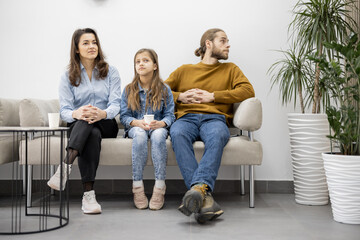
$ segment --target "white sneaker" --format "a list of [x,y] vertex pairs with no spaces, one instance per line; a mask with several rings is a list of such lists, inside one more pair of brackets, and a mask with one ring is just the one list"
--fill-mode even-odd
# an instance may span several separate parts
[[92,191],[84,192],[82,200],[82,211],[87,214],[94,214],[101,213],[101,207],[96,200],[95,192],[94,190],[90,190]]
[[[49,187],[55,190],[60,191],[60,178],[61,172],[60,165],[59,165],[56,172],[55,173],[49,180],[47,183]],[[62,185],[62,190],[64,190],[66,185],[67,177],[68,174],[72,173],[71,172],[71,166],[73,165],[69,164],[63,163],[63,168]],[[69,173],[67,174],[66,175],[67,168],[69,171]]]

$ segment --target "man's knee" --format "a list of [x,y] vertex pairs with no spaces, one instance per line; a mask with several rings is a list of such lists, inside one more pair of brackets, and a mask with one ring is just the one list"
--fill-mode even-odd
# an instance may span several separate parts
[[206,142],[212,143],[216,145],[222,145],[227,143],[230,137],[230,133],[227,127],[215,127],[211,129],[202,136],[202,139]]
[[176,121],[171,127],[170,130],[170,134],[171,138],[174,138],[187,136],[186,131],[184,131],[184,126],[183,126],[178,122],[180,121]]
[[225,128],[214,129],[215,133],[214,134],[216,137],[217,135],[219,139],[224,140],[228,140],[230,137],[230,133],[227,127]]

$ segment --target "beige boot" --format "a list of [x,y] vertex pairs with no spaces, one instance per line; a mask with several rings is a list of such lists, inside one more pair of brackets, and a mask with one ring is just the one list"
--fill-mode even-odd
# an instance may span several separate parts
[[162,208],[164,204],[164,197],[166,189],[166,187],[165,187],[161,189],[154,186],[153,191],[152,198],[151,196],[149,207],[152,210],[158,210]]
[[134,203],[136,207],[136,208],[141,209],[146,209],[148,206],[148,200],[144,192],[144,186],[140,186],[142,187],[134,187],[133,186],[132,191],[134,195]]

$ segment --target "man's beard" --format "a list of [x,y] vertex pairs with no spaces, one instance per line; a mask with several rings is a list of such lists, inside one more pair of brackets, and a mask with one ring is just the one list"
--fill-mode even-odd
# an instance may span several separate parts
[[212,58],[216,58],[218,60],[222,60],[220,59],[226,60],[228,59],[228,55],[217,48],[213,48],[215,49],[213,50],[211,56]]

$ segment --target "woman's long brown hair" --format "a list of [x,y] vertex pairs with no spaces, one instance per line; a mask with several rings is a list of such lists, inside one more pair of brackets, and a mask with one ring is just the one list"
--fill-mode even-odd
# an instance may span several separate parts
[[151,49],[141,49],[135,54],[134,61],[134,70],[135,74],[132,83],[128,84],[125,90],[128,98],[128,108],[131,108],[132,111],[141,110],[140,103],[139,91],[140,77],[136,70],[135,63],[137,55],[141,53],[147,52],[150,56],[153,63],[157,65],[157,69],[154,71],[150,89],[151,90],[147,96],[145,109],[147,109],[149,103],[154,111],[161,108],[161,101],[163,97],[165,105],[166,107],[166,99],[168,95],[166,86],[165,85],[160,77],[159,70],[159,66],[158,57],[155,51]]
[[69,73],[69,77],[71,85],[77,87],[81,82],[81,73],[80,62],[79,46],[80,37],[86,33],[90,33],[94,34],[97,43],[98,49],[98,54],[95,60],[95,65],[98,69],[98,74],[96,77],[103,79],[107,76],[109,69],[108,63],[105,60],[101,47],[100,42],[95,30],[88,28],[83,29],[78,29],[73,33],[71,46],[70,57],[70,61],[68,67]]

